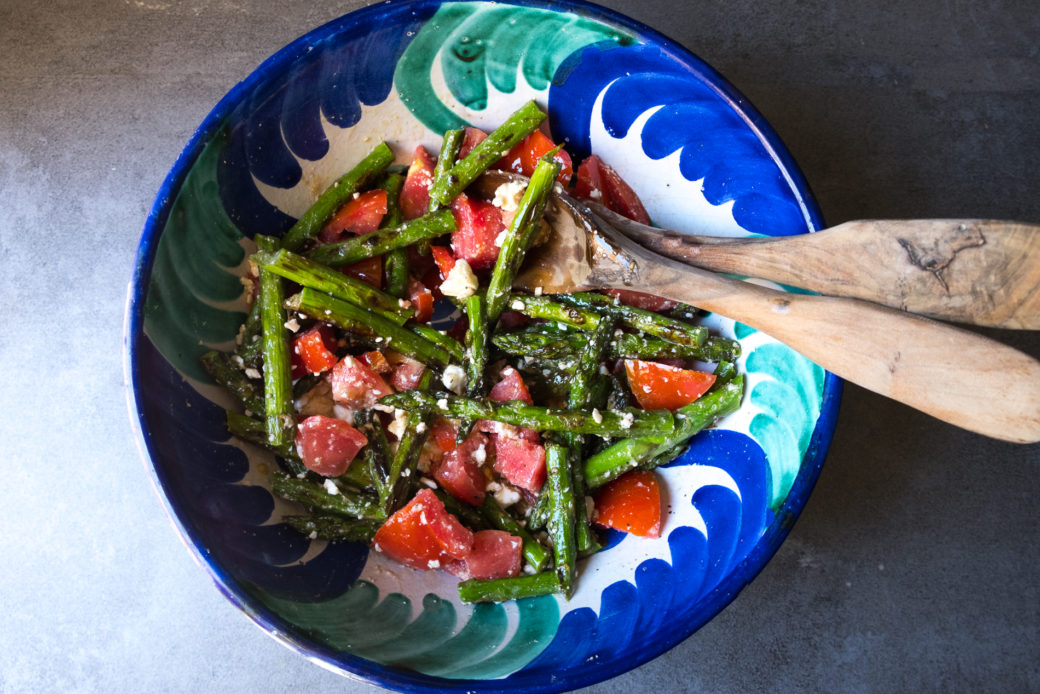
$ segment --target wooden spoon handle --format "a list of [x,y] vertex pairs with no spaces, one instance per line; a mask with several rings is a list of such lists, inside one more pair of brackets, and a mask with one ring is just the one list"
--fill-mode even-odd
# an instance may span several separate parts
[[608,221],[625,234],[662,255],[711,270],[767,279],[828,295],[858,298],[919,314],[957,322],[995,327],[1040,330],[1040,226],[987,220],[884,220],[850,222],[819,232],[786,237],[734,239],[684,235],[653,229],[611,216]]
[[613,285],[679,300],[740,321],[769,334],[840,377],[963,428],[998,439],[1024,443],[1040,441],[1040,363],[1028,355],[976,334],[920,317],[857,300],[779,292],[707,272],[643,251],[625,250],[637,255],[637,271]]

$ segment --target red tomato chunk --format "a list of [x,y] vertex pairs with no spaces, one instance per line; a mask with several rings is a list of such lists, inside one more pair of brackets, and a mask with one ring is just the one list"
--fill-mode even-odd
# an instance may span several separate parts
[[408,169],[399,199],[399,203],[403,219],[407,221],[420,217],[427,213],[429,209],[429,189],[432,184],[435,161],[431,155],[420,145],[415,150],[412,162]]
[[[494,167],[511,171],[530,177],[537,165],[539,160],[556,146],[545,134],[540,131],[536,130],[515,146]],[[560,183],[566,186],[569,182],[573,172],[572,161],[568,153],[561,149],[554,157],[554,161],[561,163],[561,171],[557,178]]]
[[500,433],[495,439],[495,458],[494,469],[513,485],[535,493],[540,491],[546,479],[545,450],[542,445],[519,436],[508,436]]
[[362,235],[374,232],[378,229],[383,217],[387,212],[387,192],[382,189],[375,189],[360,194],[345,203],[327,223],[320,233],[318,238],[325,243],[331,243],[339,240],[344,233]]
[[426,570],[436,569],[452,559],[462,559],[469,555],[474,545],[474,533],[466,528],[453,516],[447,512],[443,504],[430,489],[421,489],[409,503],[395,513],[382,525],[373,538],[373,548],[398,562],[415,569]]
[[674,410],[691,403],[696,400],[708,390],[717,378],[712,374],[694,370],[683,369],[660,363],[627,358],[624,362],[627,377],[632,393],[641,407],[647,410],[663,409]]
[[291,352],[292,374],[293,379],[302,377],[308,373],[317,374],[327,371],[335,366],[337,361],[334,351],[336,340],[330,327],[325,324],[319,324],[310,328],[294,338]]
[[498,530],[482,530],[474,533],[474,543],[471,552],[463,559],[447,562],[443,568],[461,580],[476,579],[493,579],[519,576],[522,566],[522,540],[504,531]]
[[495,264],[500,248],[494,243],[498,236],[506,228],[503,222],[501,209],[489,202],[469,197],[462,193],[451,205],[457,228],[451,235],[453,252],[456,259],[465,259],[474,270],[490,269]]
[[367,443],[367,438],[358,430],[341,420],[320,415],[312,415],[298,424],[295,442],[297,450],[305,466],[314,472],[327,477],[335,477],[344,474],[357,454]]
[[335,365],[329,376],[334,400],[341,405],[354,409],[370,408],[382,397],[394,392],[382,377],[376,373],[363,362],[351,356],[346,356]]
[[656,476],[652,471],[634,470],[609,483],[595,494],[595,522],[599,525],[612,528],[640,536],[654,538],[660,537],[661,527],[661,506],[660,487]]
[[492,401],[503,402],[516,400],[521,401],[529,405],[533,405],[533,400],[527,387],[518,371],[511,367],[505,367],[501,373],[501,380],[493,386],[489,393],[489,397]]
[[396,391],[401,391],[412,390],[416,388],[426,368],[421,362],[405,357],[395,366],[391,378],[390,383]]
[[487,480],[481,469],[488,454],[488,439],[481,433],[474,430],[461,445],[445,451],[440,463],[433,470],[434,479],[452,496],[467,503],[478,506],[484,502],[486,492]]
[[639,198],[617,172],[594,155],[590,155],[578,167],[575,193],[577,197],[601,203],[609,209],[630,219],[645,224],[650,224],[651,220]]

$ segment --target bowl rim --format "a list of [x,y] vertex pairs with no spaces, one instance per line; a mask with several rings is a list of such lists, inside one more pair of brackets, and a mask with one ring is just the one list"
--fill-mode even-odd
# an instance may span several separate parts
[[[417,11],[450,2],[478,2],[487,0],[386,0],[351,11],[309,31],[270,55],[222,97],[192,134],[160,186],[138,244],[124,315],[124,383],[129,413],[141,459],[163,508],[195,562],[207,572],[219,591],[265,633],[312,662],[332,672],[372,684],[401,691],[457,690],[491,692],[515,692],[535,684],[524,679],[482,680],[447,679],[387,666],[307,640],[297,629],[246,592],[240,584],[209,555],[200,539],[165,492],[167,477],[157,466],[139,387],[139,343],[144,337],[144,307],[156,250],[176,195],[201,151],[246,94],[326,40],[367,19],[383,15],[388,7],[411,6]],[[732,602],[742,589],[760,573],[782,544],[803,509],[818,478],[835,429],[843,382],[833,374],[826,372],[819,416],[798,474],[775,519],[748,555],[708,594],[700,600],[694,617],[681,628],[664,632],[658,641],[631,658],[600,662],[593,673],[557,674],[552,682],[536,684],[545,691],[563,691],[605,681],[644,664],[685,641]],[[779,167],[796,197],[808,226],[814,232],[824,227],[822,216],[806,180],[776,132],[750,102],[716,70],[678,42],[621,13],[585,0],[498,0],[502,4],[532,7],[575,14],[622,27],[666,50],[709,87],[748,125]]]

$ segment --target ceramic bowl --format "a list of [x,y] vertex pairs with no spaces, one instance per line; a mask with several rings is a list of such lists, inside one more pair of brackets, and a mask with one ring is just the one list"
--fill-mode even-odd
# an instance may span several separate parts
[[380,139],[387,140],[404,163],[417,143],[436,151],[442,131],[465,123],[489,129],[531,97],[548,110],[551,134],[579,158],[594,151],[634,186],[657,224],[692,232],[727,235],[806,233],[822,226],[816,206],[788,154],[761,116],[710,67],[667,38],[621,15],[581,2],[442,2],[419,0],[375,4],[324,25],[280,50],[221,100],[192,137],[163,184],[142,235],[128,305],[126,341],[131,407],[145,459],[174,524],[222,592],[251,619],[293,649],[329,669],[399,690],[556,691],[594,684],[637,666],[681,642],[728,604],[775,552],[804,504],[820,468],[834,425],[840,385],[836,378],[767,336],[718,315],[707,318],[712,328],[740,340],[748,386],[742,409],[696,437],[685,454],[660,472],[668,493],[663,537],[653,540],[611,534],[606,550],[583,562],[577,592],[569,602],[555,596],[473,606],[459,604],[451,575],[393,566],[358,543],[330,545],[301,536],[279,521],[287,507],[269,493],[270,455],[228,437],[222,408],[229,403],[197,364],[203,350],[230,347],[245,311],[242,276],[254,233],[283,233],[323,187],[356,163]]

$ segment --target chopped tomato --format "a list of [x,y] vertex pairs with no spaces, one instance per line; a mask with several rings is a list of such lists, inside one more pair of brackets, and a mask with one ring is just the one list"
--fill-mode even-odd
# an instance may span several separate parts
[[493,579],[519,576],[522,565],[522,542],[520,538],[500,530],[482,530],[474,533],[473,549],[463,559],[447,562],[443,568],[462,580],[475,579]]
[[675,410],[696,400],[708,390],[715,381],[714,374],[680,368],[660,363],[627,358],[624,362],[626,373],[631,391],[642,408],[648,410],[662,409]]
[[373,538],[373,549],[405,565],[422,570],[439,569],[442,564],[453,559],[464,559],[474,547],[474,534],[447,512],[443,504],[430,489],[421,489],[409,503],[395,513],[382,525]]
[[484,502],[487,480],[482,472],[481,467],[487,455],[488,440],[481,432],[473,431],[462,444],[445,452],[440,462],[433,470],[434,479],[452,496],[467,503],[478,506]]
[[312,415],[298,424],[295,441],[296,447],[302,461],[307,468],[321,475],[335,477],[345,473],[358,452],[367,444],[367,438],[359,431],[344,421],[320,415]]
[[406,221],[420,217],[427,213],[429,209],[429,190],[432,182],[435,163],[433,157],[420,145],[415,148],[412,162],[408,169],[399,199],[402,216]]
[[474,127],[466,126],[464,130],[464,137],[456,159],[461,159],[468,155],[476,145],[483,141],[487,137],[487,133]]
[[433,315],[434,299],[432,292],[421,282],[411,278],[408,289],[409,299],[415,311],[414,320],[421,323],[426,323],[430,321]]
[[343,266],[339,268],[342,273],[364,282],[380,290],[383,284],[383,256],[380,255],[361,260],[354,263]]
[[375,189],[360,194],[344,204],[326,224],[318,236],[323,243],[331,243],[339,240],[344,233],[350,233],[356,235],[363,235],[376,231],[387,212],[387,192],[382,189]]
[[394,367],[391,376],[390,382],[394,389],[398,391],[403,391],[415,389],[426,368],[424,364],[416,360],[408,358],[403,358],[401,362]]
[[508,436],[500,433],[495,439],[495,458],[494,469],[513,485],[536,493],[540,491],[546,478],[545,449],[541,444],[529,440],[521,436]]
[[390,373],[394,369],[387,360],[383,353],[377,350],[362,353],[358,358],[375,373],[380,374]]
[[430,435],[438,447],[444,452],[454,450],[457,446],[456,435],[457,437],[457,427],[447,419],[439,416],[434,422],[431,428]]
[[489,202],[469,197],[463,194],[453,201],[452,210],[457,228],[451,235],[455,259],[465,259],[474,270],[489,269],[494,265],[500,249],[495,243],[498,236],[506,228],[503,222],[501,209]]
[[640,536],[654,538],[660,537],[662,519],[661,514],[661,498],[659,484],[656,476],[652,471],[642,470],[634,470],[607,484],[595,494],[595,523]]
[[671,310],[677,306],[678,302],[651,294],[620,289],[606,289],[601,292],[615,298],[623,304],[645,310],[657,312]]
[[381,396],[390,395],[393,391],[383,378],[360,360],[348,355],[339,361],[331,371],[329,377],[332,388],[333,399],[338,403],[352,409],[371,408]]
[[334,367],[338,361],[334,352],[336,341],[333,331],[327,324],[318,324],[308,329],[294,338],[291,352],[292,376],[294,380],[309,373],[316,374],[322,373]]
[[492,401],[503,402],[515,400],[521,401],[529,405],[533,405],[533,400],[527,387],[518,371],[512,367],[507,366],[501,370],[501,378],[491,389],[488,396]]
[[430,248],[433,258],[437,266],[441,280],[445,280],[455,266],[456,260],[450,249],[444,246],[431,245]]
[[578,166],[575,196],[601,203],[609,209],[635,221],[645,224],[650,224],[650,217],[636,194],[613,168],[604,163],[595,155],[591,155]]
[[[546,135],[539,130],[535,130],[514,147],[496,164],[496,168],[512,171],[529,177],[534,172],[539,160],[556,146]],[[573,171],[571,158],[565,150],[561,149],[553,158],[562,165],[557,180],[564,185],[569,184]]]

